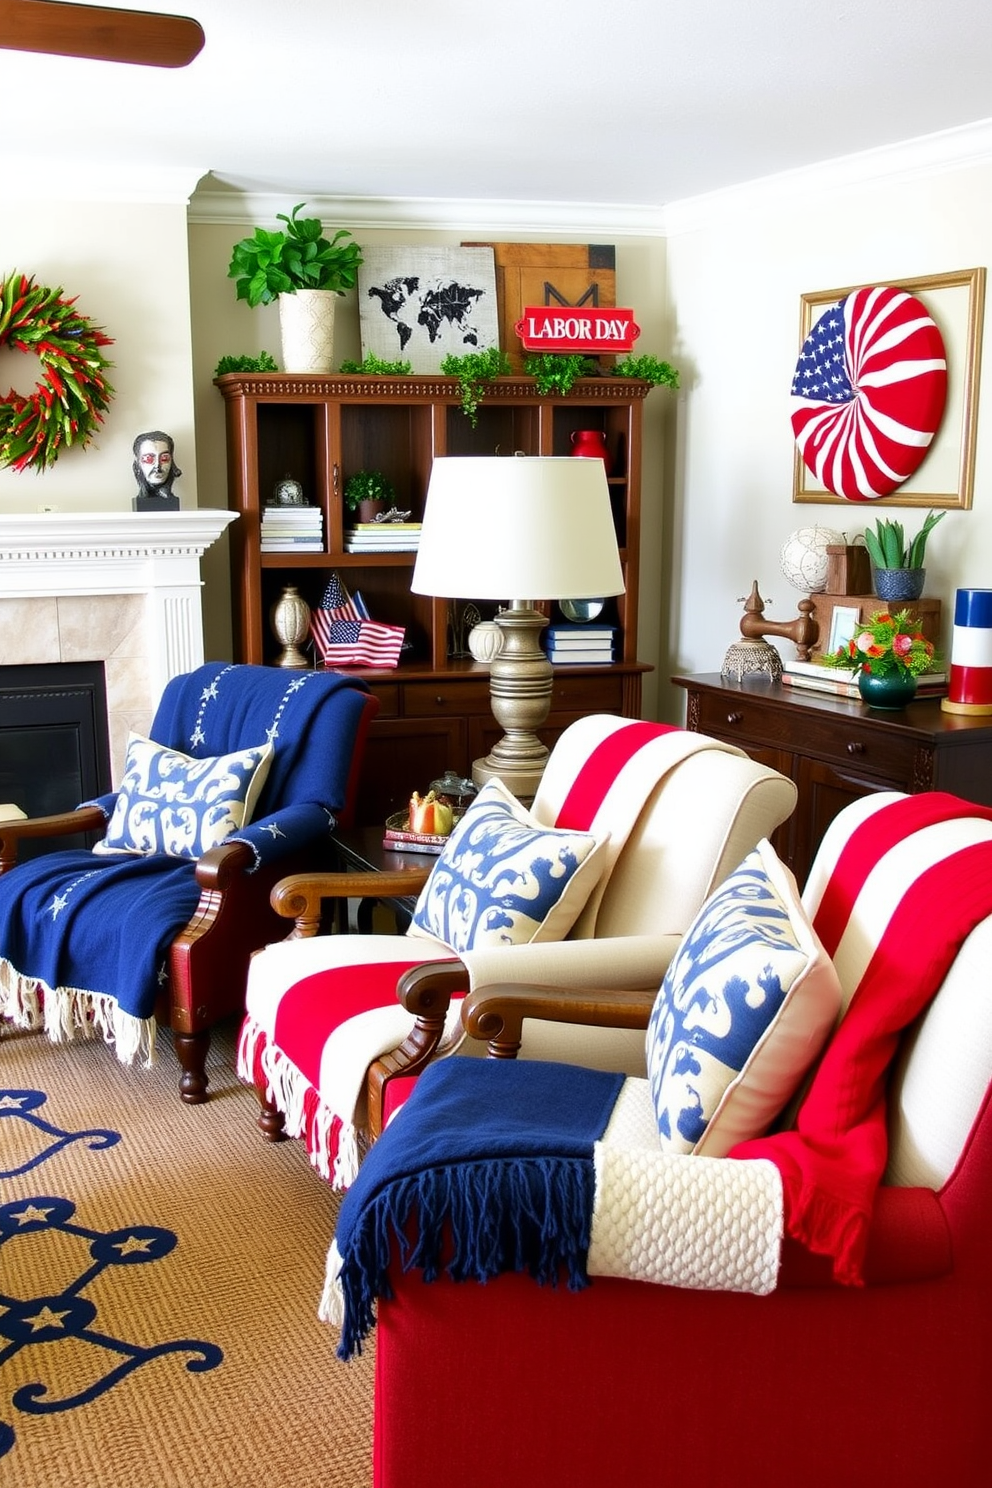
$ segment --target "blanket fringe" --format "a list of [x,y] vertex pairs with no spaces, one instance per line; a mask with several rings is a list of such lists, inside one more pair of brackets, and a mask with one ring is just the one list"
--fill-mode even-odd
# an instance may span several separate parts
[[357,1178],[361,1157],[361,1134],[353,1123],[342,1121],[319,1096],[310,1083],[286,1055],[270,1042],[264,1029],[249,1016],[243,1024],[238,1046],[237,1071],[241,1078],[261,1089],[283,1114],[285,1132],[290,1137],[302,1139],[311,1162],[321,1176],[336,1190],[346,1190]]
[[129,1067],[139,1059],[147,1069],[154,1064],[156,1026],[154,1018],[139,1019],[123,1011],[113,997],[76,988],[50,988],[43,981],[22,975],[5,959],[0,959],[0,1016],[22,1029],[43,1029],[50,1041],[56,1044],[97,1037],[113,1047],[121,1063]]
[[361,1351],[362,1342],[375,1324],[375,1298],[393,1296],[388,1270],[395,1245],[403,1272],[418,1267],[426,1283],[436,1279],[442,1267],[454,1281],[474,1280],[484,1282],[505,1271],[526,1272],[540,1284],[556,1285],[563,1270],[570,1290],[578,1290],[590,1284],[586,1269],[595,1176],[591,1159],[503,1158],[424,1170],[391,1183],[366,1202],[348,1244],[346,1259],[324,1285],[329,1315],[339,1307],[332,1294],[339,1283],[344,1313],[337,1355],[342,1361]]
[[41,985],[36,979],[22,975],[6,958],[0,958],[0,1017],[10,1022],[18,1029],[35,1029],[43,1027],[43,1016],[41,994]]

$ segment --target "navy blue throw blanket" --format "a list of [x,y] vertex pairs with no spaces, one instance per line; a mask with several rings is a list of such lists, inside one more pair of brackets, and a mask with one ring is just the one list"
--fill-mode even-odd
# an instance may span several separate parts
[[[150,1024],[165,972],[164,963],[171,942],[193,916],[200,898],[194,862],[159,854],[103,857],[81,849],[28,859],[0,878],[0,958],[9,979],[40,982],[61,995],[64,1032],[86,1021],[85,993],[108,999],[127,1017]],[[167,683],[149,734],[158,743],[202,759],[273,741],[274,757],[251,822],[233,836],[251,847],[255,869],[331,833],[336,813],[344,803],[356,732],[368,689],[363,681],[333,672],[291,673],[272,667],[209,663]],[[97,802],[109,816],[117,795],[111,794]],[[123,1047],[118,1034],[118,1054],[127,1061],[135,1051]]]
[[527,1272],[539,1282],[555,1284],[563,1271],[572,1290],[588,1285],[586,1266],[594,1199],[593,1146],[605,1129],[625,1077],[569,1065],[453,1056],[427,1067],[401,1112],[372,1148],[341,1206],[335,1239],[341,1259],[339,1278],[344,1300],[344,1318],[338,1356],[345,1360],[357,1351],[374,1324],[374,1299],[392,1294],[387,1273],[395,1244],[403,1270],[421,1268],[426,1282],[436,1279],[442,1266],[453,1279],[485,1281],[504,1271]]

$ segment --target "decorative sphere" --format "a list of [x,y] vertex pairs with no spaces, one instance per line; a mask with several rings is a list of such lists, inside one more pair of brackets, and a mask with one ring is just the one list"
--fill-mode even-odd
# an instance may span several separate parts
[[828,545],[843,544],[845,539],[842,533],[821,526],[809,526],[798,529],[787,538],[780,551],[780,564],[783,575],[792,586],[804,593],[822,592],[826,587],[828,559],[826,550]]
[[503,642],[503,634],[499,626],[493,621],[481,621],[474,626],[468,637],[469,651],[475,660],[485,663],[491,662],[501,651]]

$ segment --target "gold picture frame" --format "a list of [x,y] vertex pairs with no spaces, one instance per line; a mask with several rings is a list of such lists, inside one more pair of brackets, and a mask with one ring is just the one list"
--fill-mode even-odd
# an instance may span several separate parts
[[[881,282],[916,295],[927,309],[944,337],[948,371],[947,401],[941,423],[918,469],[894,493],[863,503],[853,503],[826,490],[807,467],[797,446],[794,453],[793,502],[848,506],[914,506],[971,509],[973,494],[986,270],[982,267],[948,273]],[[824,310],[866,284],[855,284],[848,287],[802,294],[800,304],[800,349]]]

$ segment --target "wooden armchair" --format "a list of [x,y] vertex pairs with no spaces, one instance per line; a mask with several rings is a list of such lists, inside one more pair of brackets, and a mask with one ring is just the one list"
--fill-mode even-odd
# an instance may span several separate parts
[[[433,871],[430,863],[401,876],[339,874],[287,881],[272,896],[277,910],[296,919],[294,935],[252,958],[238,1070],[259,1091],[261,1131],[271,1140],[286,1134],[303,1138],[316,1168],[337,1186],[347,1187],[357,1172],[362,1153],[409,1084],[432,1059],[464,1047],[459,1018],[463,993],[482,985],[509,980],[583,987],[657,987],[672,952],[705,896],[759,839],[788,817],[796,802],[795,786],[781,775],[699,734],[597,714],[570,726],[553,750],[530,816],[551,831],[568,831],[581,820],[603,839],[603,870],[569,930],[527,943],[494,945],[455,956],[446,942],[420,934],[319,936],[321,901],[328,896],[407,895]],[[528,1031],[524,1055],[587,1062],[611,1068],[643,1068],[643,1040],[632,1033],[564,1027],[564,1021]]]
[[[287,870],[316,865],[336,823],[347,823],[353,815],[364,739],[378,704],[363,682],[332,672],[292,673],[262,666],[209,664],[169,682],[149,731],[154,745],[188,756],[194,769],[272,741],[269,768],[248,823],[192,860],[160,850],[101,853],[84,849],[57,851],[17,864],[19,842],[89,832],[103,838],[122,798],[117,792],[61,816],[0,822],[0,1015],[22,1026],[43,1026],[54,1041],[101,1034],[125,1062],[152,1054],[156,1023],[171,1029],[181,1069],[180,1099],[192,1105],[207,1099],[206,1060],[212,1026],[243,1008],[248,964],[252,951],[282,933],[284,923],[270,906],[270,891]],[[60,926],[59,940],[35,934],[32,927],[47,920]],[[144,804],[131,817],[140,835]],[[156,788],[169,795],[172,783],[165,777]],[[100,966],[110,980],[93,980]]]

